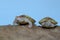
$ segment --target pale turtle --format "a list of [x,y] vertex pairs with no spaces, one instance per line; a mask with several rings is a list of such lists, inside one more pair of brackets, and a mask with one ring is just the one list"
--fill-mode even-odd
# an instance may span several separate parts
[[32,27],[32,26],[36,21],[32,18],[26,15],[19,15],[21,16],[16,16],[16,17],[13,24],[16,25],[14,24],[21,25],[19,24],[23,25],[28,24],[29,26],[27,27]]
[[52,28],[56,26],[57,22],[53,19],[49,17],[47,17],[43,18],[43,19],[39,21],[39,24],[43,25],[41,26],[47,28]]

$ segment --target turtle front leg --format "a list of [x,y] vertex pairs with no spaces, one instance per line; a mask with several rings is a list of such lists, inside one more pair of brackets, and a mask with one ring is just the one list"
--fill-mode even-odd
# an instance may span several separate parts
[[32,26],[32,22],[26,18],[25,21],[26,22],[30,23],[29,24],[28,27],[31,28]]

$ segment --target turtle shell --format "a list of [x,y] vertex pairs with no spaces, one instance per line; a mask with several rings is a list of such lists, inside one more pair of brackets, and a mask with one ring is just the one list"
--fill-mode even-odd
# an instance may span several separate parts
[[25,17],[27,18],[33,23],[37,22],[32,18],[28,16]]
[[[20,15],[19,17],[21,18],[22,17],[26,18],[33,23],[37,22],[32,18],[26,15]],[[20,23],[21,23],[21,22],[20,21]]]
[[44,18],[43,19],[39,21],[39,25],[40,24],[44,22],[47,22],[49,20],[51,23],[56,24],[58,23],[53,19],[49,17],[46,17]]
[[32,18],[26,15],[22,15],[19,17],[24,17],[31,21],[33,23],[37,22]]

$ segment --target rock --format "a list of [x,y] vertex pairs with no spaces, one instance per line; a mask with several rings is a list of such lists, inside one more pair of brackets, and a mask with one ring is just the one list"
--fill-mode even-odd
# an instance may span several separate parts
[[9,25],[11,26],[1,26],[0,29],[0,40],[60,40],[60,27],[56,27],[55,29],[44,29],[40,27],[34,26],[31,28],[18,26],[17,24],[17,26],[13,25]]

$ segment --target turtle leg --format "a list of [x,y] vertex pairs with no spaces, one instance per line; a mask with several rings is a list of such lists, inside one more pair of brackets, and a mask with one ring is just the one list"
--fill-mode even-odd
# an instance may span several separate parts
[[27,27],[31,28],[32,26],[32,22],[28,19],[26,17],[25,21],[29,23],[29,26]]

